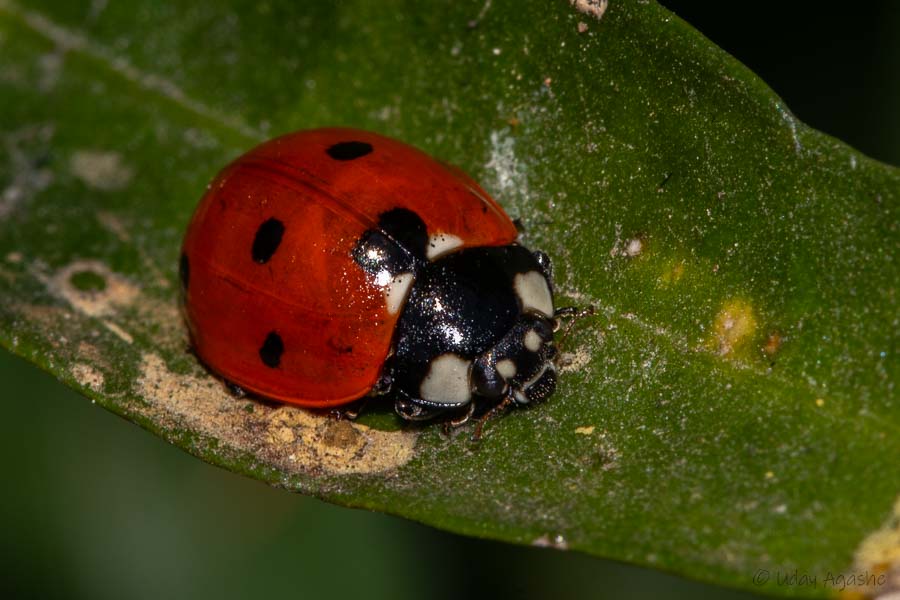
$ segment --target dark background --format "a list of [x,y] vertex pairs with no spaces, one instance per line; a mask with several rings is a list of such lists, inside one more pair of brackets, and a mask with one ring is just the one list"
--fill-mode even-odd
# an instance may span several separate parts
[[[5,481],[1,498],[0,585],[10,587],[2,597],[78,598],[243,597],[447,598],[464,595],[525,598],[751,598],[747,594],[714,588],[664,574],[570,553],[462,538],[393,517],[345,509],[274,489],[206,465],[92,404],[28,364],[0,351],[4,414],[0,427]],[[900,2],[869,2],[838,10],[818,2],[774,3],[710,3],[665,1],[669,7],[765,79],[801,120],[845,141],[872,157],[900,165]]]

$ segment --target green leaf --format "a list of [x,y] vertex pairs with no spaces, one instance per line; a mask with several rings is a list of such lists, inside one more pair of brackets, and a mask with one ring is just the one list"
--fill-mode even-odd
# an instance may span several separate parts
[[[656,3],[600,1],[557,2],[347,2],[109,3],[0,0],[0,341],[98,402],[215,465],[341,504],[389,512],[456,532],[519,543],[556,546],[669,570],[707,581],[776,594],[830,595],[837,586],[756,585],[756,571],[836,576],[854,568],[869,572],[898,552],[900,536],[888,518],[900,490],[897,379],[897,207],[900,173],[802,125],[760,80]],[[373,407],[360,424],[231,396],[189,355],[177,304],[176,265],[182,231],[206,184],[223,165],[263,139],[283,132],[325,125],[366,127],[404,140],[469,171],[525,225],[527,246],[546,250],[555,262],[561,303],[597,307],[597,317],[580,320],[564,343],[561,387],[549,402],[496,419],[478,445],[469,442],[470,427],[445,437],[439,426],[403,427],[386,407]]]

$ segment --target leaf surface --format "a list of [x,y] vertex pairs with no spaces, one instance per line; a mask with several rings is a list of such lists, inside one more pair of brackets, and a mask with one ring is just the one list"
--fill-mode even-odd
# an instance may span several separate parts
[[[897,207],[900,172],[801,124],[761,80],[654,2],[614,2],[599,16],[601,2],[436,2],[344,2],[102,3],[0,0],[0,341],[101,404],[215,465],[341,504],[389,512],[464,534],[578,550],[753,590],[756,570],[840,573],[852,567],[860,543],[885,520],[900,489],[897,382]],[[547,251],[554,261],[561,304],[598,307],[598,316],[580,321],[565,342],[560,390],[549,402],[493,421],[479,445],[468,442],[469,428],[445,437],[438,426],[402,427],[388,409],[376,407],[356,424],[232,396],[189,355],[177,305],[177,261],[182,231],[207,183],[224,164],[269,136],[327,124],[367,128],[404,140],[471,173],[525,226],[524,244]],[[768,585],[770,593],[823,595],[834,589]],[[871,563],[874,553],[856,556],[858,568]]]

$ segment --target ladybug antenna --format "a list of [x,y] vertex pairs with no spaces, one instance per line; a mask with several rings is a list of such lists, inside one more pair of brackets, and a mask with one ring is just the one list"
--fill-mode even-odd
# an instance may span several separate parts
[[571,307],[563,307],[556,310],[554,314],[553,323],[554,332],[558,332],[562,325],[562,319],[567,319],[568,323],[556,343],[558,347],[562,347],[564,342],[576,323],[582,318],[594,315],[596,311],[594,305],[589,305],[585,308]]

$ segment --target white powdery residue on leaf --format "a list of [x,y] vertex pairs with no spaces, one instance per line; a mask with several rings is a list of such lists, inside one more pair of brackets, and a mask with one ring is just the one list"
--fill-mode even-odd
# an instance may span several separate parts
[[146,72],[136,67],[124,56],[117,55],[111,50],[94,42],[80,33],[66,28],[37,12],[21,8],[16,4],[7,0],[0,0],[0,7],[22,21],[27,27],[50,40],[61,48],[82,53],[101,62],[121,76],[145,89],[162,95],[179,106],[196,114],[230,128],[244,136],[253,139],[265,138],[264,132],[250,126],[240,118],[223,113],[189,96],[173,82],[156,74]]
[[898,497],[886,522],[878,529],[868,535],[860,544],[855,553],[855,571],[872,576],[862,581],[854,581],[853,590],[863,597],[884,600],[900,597],[900,497]]
[[165,427],[189,430],[219,442],[218,449],[250,454],[286,473],[370,474],[393,470],[407,463],[412,457],[418,433],[412,432],[386,432],[290,406],[275,406],[234,398],[219,381],[209,376],[184,375],[172,372],[159,355],[148,353],[143,355],[135,390],[144,402],[139,409],[144,416]]
[[[102,262],[95,260],[77,260],[62,268],[49,278],[43,278],[50,292],[66,300],[79,312],[92,317],[103,317],[113,315],[118,308],[130,305],[139,297],[139,288],[120,275],[113,272]],[[79,289],[72,279],[81,275],[90,275],[103,283],[101,289]]]
[[124,189],[130,182],[133,176],[133,169],[125,164],[120,154],[116,152],[112,152],[88,150],[81,150],[74,153],[70,160],[70,171],[79,179],[92,188],[104,191],[112,191]]
[[582,370],[592,361],[592,353],[589,345],[584,345],[573,350],[561,353],[559,360],[559,370],[564,373],[569,372],[577,372]]
[[796,117],[785,107],[779,103],[776,102],[774,106],[784,122],[786,123],[790,131],[791,136],[795,152],[798,156],[802,154],[803,150],[803,147],[798,134],[797,121]]
[[516,208],[520,208],[517,200],[526,199],[529,193],[528,180],[523,166],[517,157],[515,151],[515,138],[503,131],[492,131],[490,135],[490,157],[485,166],[488,172],[493,175],[493,180],[489,183],[491,191],[505,204],[511,204]]
[[75,363],[70,370],[72,375],[80,385],[90,388],[93,392],[100,392],[103,388],[105,379],[103,374],[93,367],[84,363]]
[[53,90],[58,82],[62,71],[64,56],[64,49],[59,48],[51,52],[43,55],[39,59],[38,65],[40,72],[40,77],[37,87],[40,91],[47,92]]
[[18,207],[49,187],[54,178],[50,169],[39,165],[39,156],[48,150],[55,130],[51,125],[43,124],[21,128],[3,136],[3,143],[14,175],[11,182],[0,193],[0,219],[7,217]]

